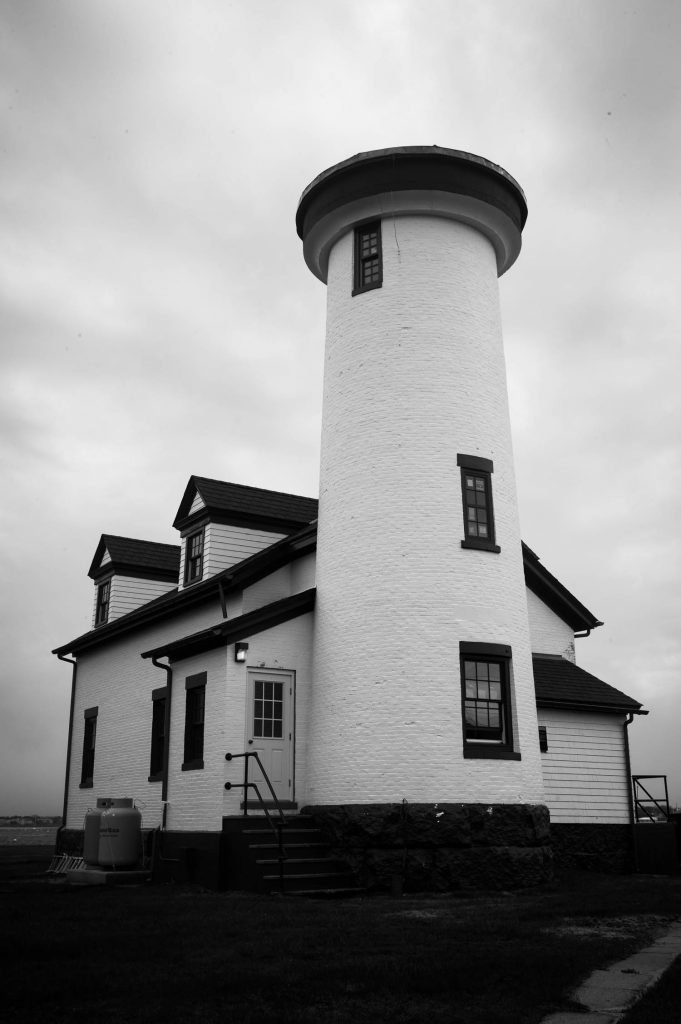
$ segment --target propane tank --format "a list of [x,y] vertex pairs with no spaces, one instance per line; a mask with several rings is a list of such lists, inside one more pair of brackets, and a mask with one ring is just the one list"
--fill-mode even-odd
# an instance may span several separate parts
[[95,809],[89,807],[85,817],[83,847],[83,859],[88,866],[97,866],[99,862],[99,842],[101,818],[104,810],[112,806],[112,798],[98,798]]
[[132,867],[138,862],[140,854],[141,820],[141,812],[134,806],[132,798],[111,799],[109,807],[102,812],[99,827],[98,862],[100,866],[118,869]]

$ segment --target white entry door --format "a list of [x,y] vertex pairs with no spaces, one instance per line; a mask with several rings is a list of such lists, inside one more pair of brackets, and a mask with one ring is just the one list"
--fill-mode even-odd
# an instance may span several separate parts
[[[268,670],[249,670],[246,750],[257,752],[278,799],[286,801],[294,799],[293,786],[294,703],[294,676],[292,672]],[[249,761],[249,780],[256,782],[264,801],[271,801],[271,795],[253,757]],[[249,803],[258,799],[252,790],[248,796]]]

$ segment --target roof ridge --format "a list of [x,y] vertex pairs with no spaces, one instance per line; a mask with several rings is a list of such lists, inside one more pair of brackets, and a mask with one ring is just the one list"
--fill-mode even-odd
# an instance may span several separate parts
[[314,497],[307,495],[302,495],[297,493],[252,485],[243,484],[216,478],[201,476],[192,473],[191,479],[195,481],[204,481],[208,483],[236,488],[240,490],[255,491],[263,493],[280,495],[282,496],[310,501],[318,502],[318,497]]

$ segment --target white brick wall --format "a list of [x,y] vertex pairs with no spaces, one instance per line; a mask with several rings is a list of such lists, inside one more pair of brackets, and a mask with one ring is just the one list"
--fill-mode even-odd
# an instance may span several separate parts
[[[241,753],[247,748],[247,667],[288,670],[295,673],[295,694],[294,703],[295,725],[295,760],[294,797],[302,807],[306,801],[308,753],[309,716],[313,690],[311,664],[313,613],[309,613],[249,638],[248,664],[237,664],[234,660],[233,647],[229,648],[227,661],[225,740],[225,752]],[[223,814],[238,816],[242,790],[224,791]],[[240,760],[224,764],[224,781],[241,782],[243,778],[243,766]]]
[[532,648],[532,652],[557,654],[574,663],[575,657],[574,632],[570,626],[566,623],[550,609],[531,590],[526,590]]
[[[540,800],[542,795],[531,657],[501,335],[495,254],[488,240],[468,226],[438,217],[383,219],[384,287],[352,298],[352,236],[347,234],[336,243],[330,255],[321,467],[313,717],[310,744],[310,799],[316,802],[470,800],[522,802]],[[512,645],[515,684],[514,727],[523,761],[463,761],[458,641],[485,641]],[[458,452],[491,459],[497,539],[501,554],[462,549],[463,521],[460,474],[455,460]]]
[[[67,826],[81,828],[87,808],[95,807],[97,797],[132,797],[142,809],[144,827],[156,827],[161,821],[161,782],[148,783],[151,734],[152,690],[166,685],[166,674],[140,655],[140,651],[152,649],[167,640],[192,633],[222,620],[218,602],[187,612],[181,620],[171,619],[164,624],[156,625],[104,645],[96,651],[79,655],[70,772]],[[85,708],[99,706],[93,789],[80,789],[81,767]],[[177,703],[174,703],[173,722],[177,716]]]
[[626,768],[624,729],[624,715],[600,715],[540,708],[538,714],[539,724],[547,727],[548,752],[541,754],[547,805],[550,811],[552,822],[625,824],[629,822],[628,779]]

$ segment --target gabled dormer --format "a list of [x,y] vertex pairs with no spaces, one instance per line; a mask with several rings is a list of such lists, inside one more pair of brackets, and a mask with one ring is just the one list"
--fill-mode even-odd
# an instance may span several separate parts
[[180,589],[194,585],[246,559],[311,522],[317,515],[317,499],[192,476],[189,481],[173,524],[181,535],[181,553],[179,583]]
[[93,627],[101,626],[118,618],[177,587],[180,561],[180,546],[138,540],[111,535],[102,535],[98,545],[88,574],[95,584]]

